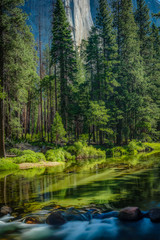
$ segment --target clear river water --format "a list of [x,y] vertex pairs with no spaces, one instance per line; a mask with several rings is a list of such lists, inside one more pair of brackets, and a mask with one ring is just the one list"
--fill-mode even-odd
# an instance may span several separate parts
[[68,163],[54,168],[26,170],[13,172],[0,172],[0,207],[5,206],[10,206],[13,210],[12,216],[7,216],[0,218],[0,239],[7,240],[11,239],[20,240],[48,240],[52,239],[57,240],[101,240],[105,239],[122,240],[136,240],[141,239],[156,240],[160,240],[160,224],[153,224],[148,217],[134,223],[122,222],[115,217],[101,220],[96,218],[89,221],[78,222],[76,221],[69,222],[62,226],[57,228],[49,226],[46,223],[33,225],[24,224],[24,220],[26,216],[38,216],[43,219],[48,216],[53,209],[62,207],[65,208],[73,207],[77,209],[89,209],[94,208],[101,212],[114,210],[117,211],[122,208],[128,206],[138,206],[143,212],[155,207],[160,207],[160,152],[155,154],[141,155],[137,157],[129,157],[129,159],[118,159],[112,164],[113,159],[101,160],[87,160],[76,163]]

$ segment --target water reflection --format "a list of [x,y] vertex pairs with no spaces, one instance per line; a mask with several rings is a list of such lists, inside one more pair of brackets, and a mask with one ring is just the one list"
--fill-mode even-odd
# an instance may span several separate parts
[[[113,166],[112,170],[107,167],[110,160],[104,160],[80,162],[79,164],[71,163],[65,166],[58,167],[51,169],[37,169],[21,171],[18,171],[14,173],[1,173],[4,175],[0,175],[0,205],[8,205],[12,207],[15,212],[31,212],[37,209],[40,209],[53,203],[65,206],[79,206],[88,205],[92,203],[101,204],[107,204],[113,208],[117,208],[118,209],[130,205],[139,206],[142,210],[146,210],[152,207],[159,206],[160,192],[160,169],[158,165],[160,159],[160,155],[156,154],[144,158],[143,156],[139,159],[128,159],[130,160],[123,159],[123,163],[119,160],[119,168]],[[151,169],[141,170],[142,166],[150,166],[154,161],[154,167]],[[129,162],[140,161],[138,170]],[[126,167],[127,163],[130,168]]]

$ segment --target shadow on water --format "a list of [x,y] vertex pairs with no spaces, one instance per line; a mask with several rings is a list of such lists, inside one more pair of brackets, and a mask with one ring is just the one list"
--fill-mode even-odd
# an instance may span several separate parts
[[77,163],[71,162],[64,165],[53,168],[45,169],[36,169],[19,171],[11,173],[9,172],[0,174],[0,205],[10,205],[14,210],[24,209],[23,211],[27,213],[44,207],[53,203],[65,206],[82,206],[92,204],[108,204],[113,208],[118,209],[130,205],[135,205],[140,207],[145,210],[154,206],[159,206],[160,190],[160,171],[159,167],[160,159],[160,153],[149,155],[139,155],[135,157],[121,158],[122,159],[89,160],[81,161]]
[[[0,173],[0,206],[7,205],[13,208],[13,216],[22,218],[27,214],[31,214],[38,211],[44,212],[47,210],[51,211],[57,204],[65,207],[70,206],[80,207],[85,206],[105,206],[106,208],[119,209],[128,206],[137,206],[144,210],[159,206],[160,192],[160,170],[159,166],[160,160],[160,152],[153,154],[142,154],[135,157],[126,157],[119,159],[92,160],[66,163],[66,165],[58,166],[54,168],[25,170],[13,172],[4,172]],[[70,222],[59,228],[55,229],[44,224],[38,225],[27,225],[21,222],[14,221],[9,223],[9,219],[0,219],[0,239],[17,239],[21,240],[36,239],[49,239],[79,240],[83,239],[90,240],[116,239],[120,240],[133,239],[142,239],[155,240],[160,239],[159,230],[160,224],[152,224],[150,220],[146,218],[134,223],[128,223],[120,222],[117,218],[113,218],[102,220],[92,220],[89,222]]]

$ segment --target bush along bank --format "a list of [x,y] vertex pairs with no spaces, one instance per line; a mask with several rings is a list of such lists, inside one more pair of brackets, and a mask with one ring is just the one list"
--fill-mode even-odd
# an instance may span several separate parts
[[76,159],[100,158],[105,158],[106,156],[106,152],[95,148],[86,144],[82,144],[81,142],[76,142],[71,146],[62,148],[52,149],[49,150],[44,154],[40,152],[35,152],[31,150],[23,150],[23,151],[17,148],[13,148],[9,150],[9,154],[13,156],[8,158],[2,159],[0,159],[0,169],[1,171],[18,169],[19,168],[19,164],[28,163],[35,164],[47,162],[63,162],[72,161]]
[[89,146],[85,143],[80,142],[76,142],[72,145],[59,148],[51,149],[49,150],[44,154],[40,152],[35,152],[31,150],[22,150],[15,148],[10,149],[9,153],[15,157],[12,157],[0,159],[0,169],[1,171],[18,169],[20,164],[31,163],[33,168],[35,163],[36,164],[42,163],[42,166],[47,166],[46,162],[47,163],[52,162],[56,162],[63,163],[63,162],[79,160],[84,159],[98,159],[100,158],[105,159],[107,155],[115,158],[118,157],[135,155],[142,152],[149,152],[154,151],[160,152],[160,143],[144,143],[133,141],[131,141],[127,146],[121,147],[116,147],[109,149],[104,150],[105,149],[103,146],[103,150],[99,149],[96,148],[92,146]]
[[146,152],[156,151],[160,151],[160,143],[147,143],[137,142],[136,140],[132,140],[128,145],[124,146],[120,146],[109,149],[106,150],[106,152],[107,156],[118,157],[128,155],[135,155],[139,153]]

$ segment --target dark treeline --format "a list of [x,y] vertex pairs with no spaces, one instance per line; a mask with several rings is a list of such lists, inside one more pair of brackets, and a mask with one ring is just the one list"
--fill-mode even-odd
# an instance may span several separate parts
[[[47,45],[43,51],[41,40],[41,25],[39,21],[39,60],[38,60],[33,36],[26,22],[27,17],[21,9],[24,0],[0,0],[0,94],[0,157],[5,155],[4,139],[26,139],[32,141],[40,140],[56,143],[66,141],[72,142],[82,139],[95,144],[113,144],[122,145],[133,139],[144,141],[158,140],[160,128],[159,102],[160,90],[160,40],[159,29],[155,24],[151,24],[149,12],[144,0],[137,0],[137,9],[133,11],[132,0],[113,0],[110,7],[106,0],[99,0],[99,8],[97,12],[96,22],[90,31],[88,39],[82,41],[81,46],[76,46],[73,40],[72,31],[67,18],[62,0],[58,0],[54,3],[52,25],[52,43]],[[38,62],[39,67],[37,72]]]

